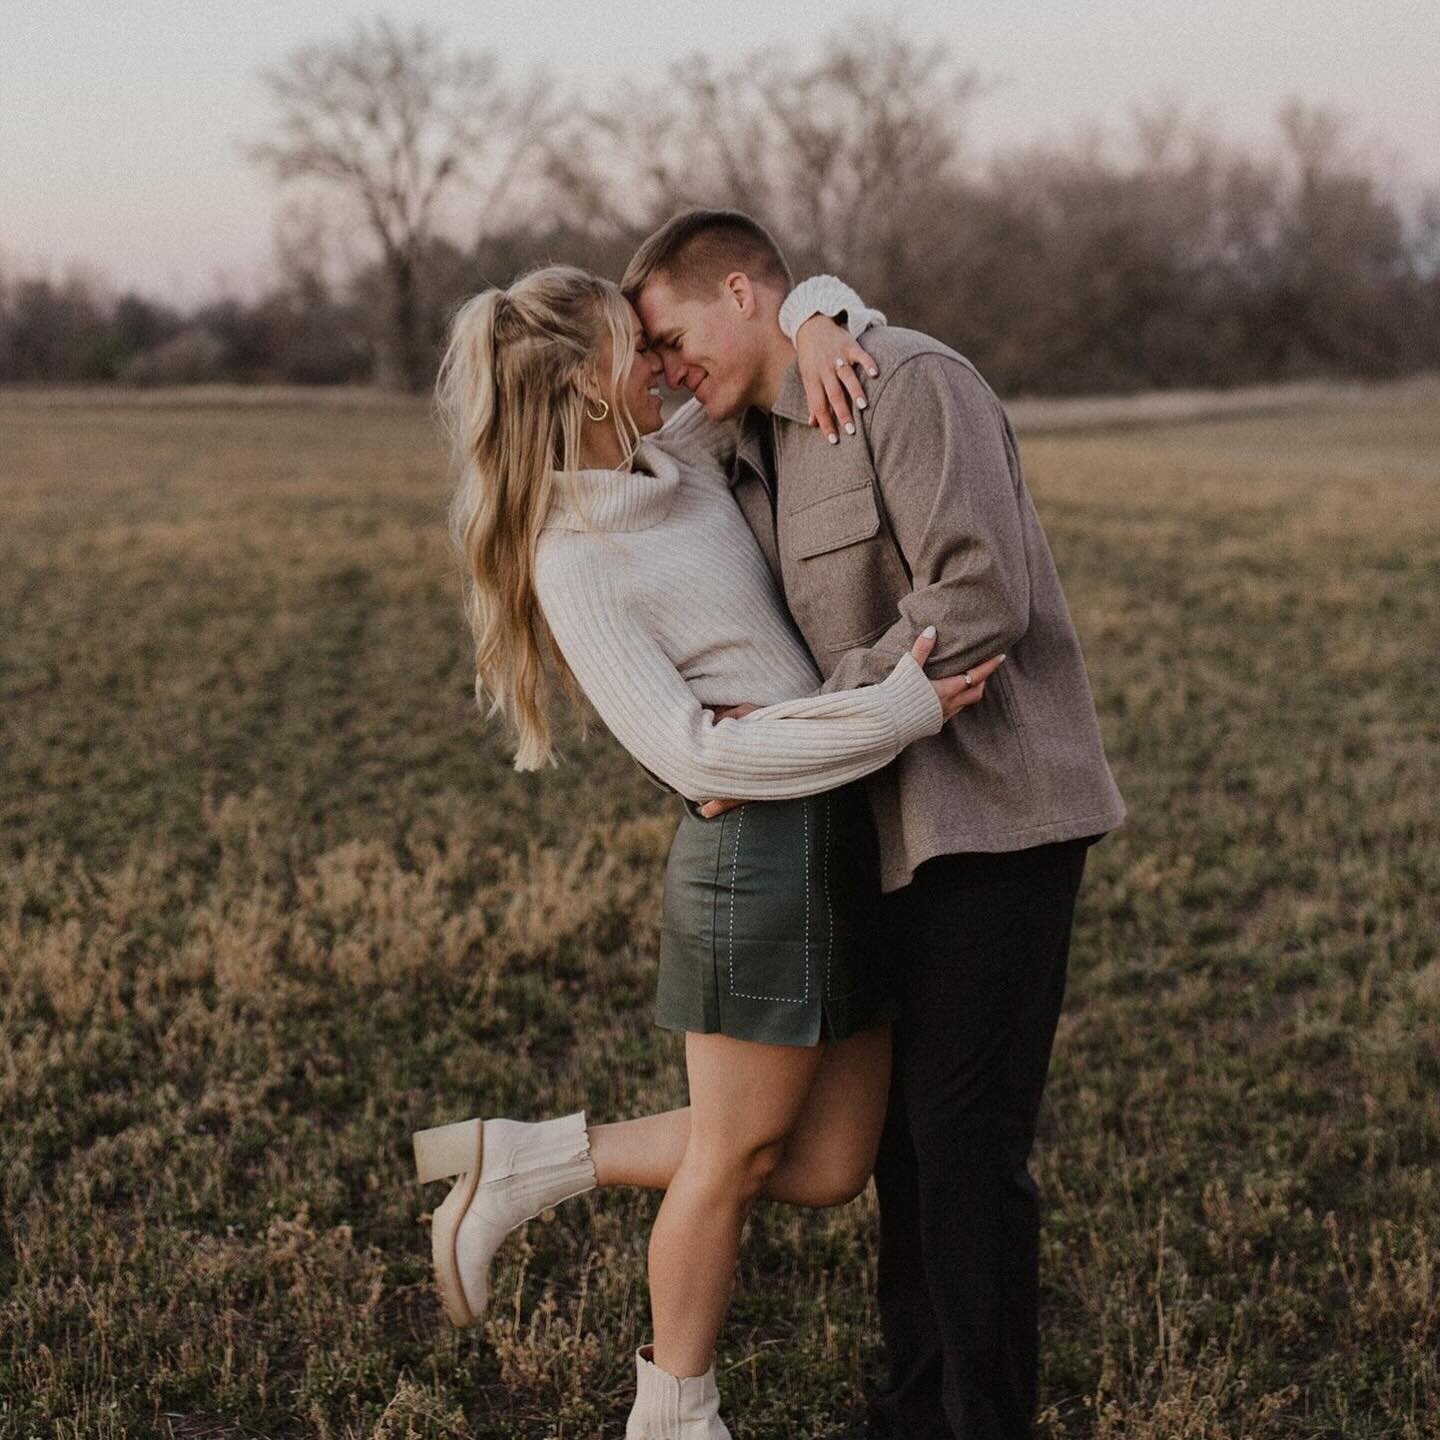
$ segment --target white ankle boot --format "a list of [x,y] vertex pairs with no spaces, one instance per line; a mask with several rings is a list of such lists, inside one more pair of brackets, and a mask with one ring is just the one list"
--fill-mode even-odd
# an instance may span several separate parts
[[432,1217],[432,1245],[436,1277],[447,1314],[457,1327],[475,1324],[488,1303],[490,1261],[507,1234],[544,1210],[596,1187],[596,1178],[583,1111],[541,1123],[473,1119],[413,1133],[418,1178],[422,1183],[458,1175],[459,1179]]
[[732,1440],[731,1433],[719,1416],[719,1401],[713,1363],[701,1377],[677,1378],[655,1365],[646,1353],[654,1348],[647,1346],[637,1351],[637,1397],[627,1422],[624,1440]]

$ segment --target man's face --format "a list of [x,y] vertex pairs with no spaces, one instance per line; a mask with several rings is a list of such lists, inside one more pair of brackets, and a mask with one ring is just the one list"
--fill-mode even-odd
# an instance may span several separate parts
[[762,369],[756,346],[753,294],[746,283],[739,297],[731,285],[717,286],[713,297],[684,295],[659,276],[645,284],[635,303],[652,348],[662,362],[668,386],[688,389],[712,419],[720,420],[735,416],[752,403]]

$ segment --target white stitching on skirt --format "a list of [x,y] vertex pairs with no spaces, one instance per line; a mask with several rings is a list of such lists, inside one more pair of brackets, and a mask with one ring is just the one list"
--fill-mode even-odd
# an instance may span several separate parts
[[827,793],[824,798],[825,808],[825,844],[823,866],[824,888],[827,917],[827,944],[823,995],[830,997],[831,979],[831,962],[833,950],[834,922],[829,880],[830,850],[831,796]]
[[735,988],[734,962],[735,893],[741,825],[743,821],[744,806],[739,807],[732,856],[732,875],[730,887],[729,950],[729,977],[731,994],[736,997],[799,1004],[809,1004],[809,836],[808,819],[809,801],[807,797],[802,814],[805,824],[804,830],[806,893],[805,993],[801,998],[744,992]]
[[806,972],[806,991],[808,995],[808,982],[811,896],[809,827],[810,800],[806,798],[803,802],[802,815],[804,863],[804,896]]
[[734,941],[736,876],[738,865],[738,855],[741,828],[743,824],[744,807],[740,806],[737,816],[734,841],[732,849],[732,876],[730,886],[729,949],[729,960],[731,989],[734,993]]

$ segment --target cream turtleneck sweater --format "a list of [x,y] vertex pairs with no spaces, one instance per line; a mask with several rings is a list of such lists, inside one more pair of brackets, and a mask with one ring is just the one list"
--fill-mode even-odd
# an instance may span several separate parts
[[[711,422],[693,399],[639,447],[631,471],[587,470],[556,474],[559,497],[537,548],[535,582],[539,603],[562,654],[605,725],[638,762],[692,801],[790,799],[839,786],[885,766],[912,740],[941,730],[942,708],[921,667],[907,654],[882,684],[818,695],[820,677],[786,610],[772,573],[730,492],[723,463],[734,444],[735,426]],[[809,311],[848,309],[851,329],[858,334],[874,317],[847,288],[832,281]],[[715,722],[709,708],[745,701],[762,706],[744,719]]]

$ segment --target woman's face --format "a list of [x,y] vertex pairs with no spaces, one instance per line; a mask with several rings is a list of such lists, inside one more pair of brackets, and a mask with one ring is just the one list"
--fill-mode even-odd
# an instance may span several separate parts
[[631,330],[631,355],[629,367],[618,383],[618,388],[641,434],[649,434],[661,428],[662,420],[659,380],[663,373],[663,363],[649,346],[634,306],[627,304]]

